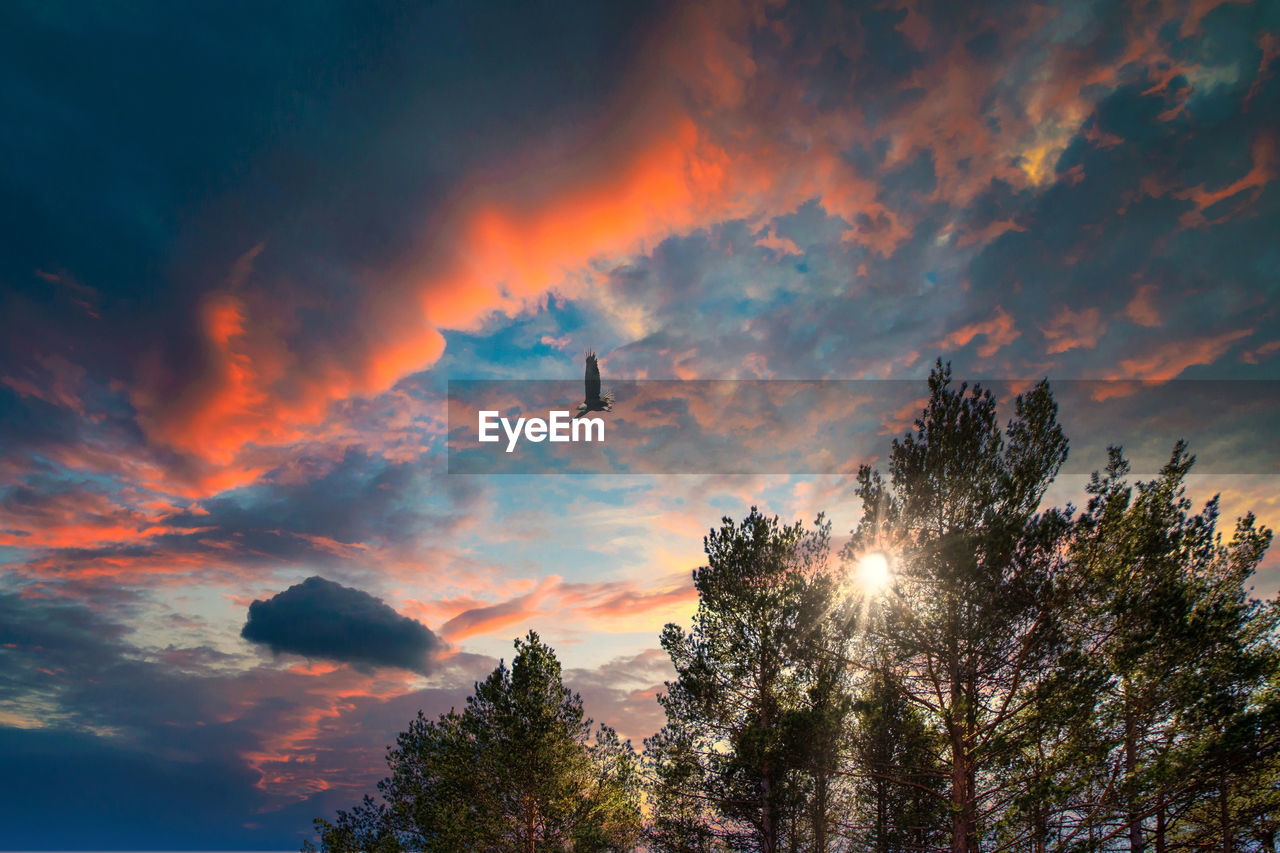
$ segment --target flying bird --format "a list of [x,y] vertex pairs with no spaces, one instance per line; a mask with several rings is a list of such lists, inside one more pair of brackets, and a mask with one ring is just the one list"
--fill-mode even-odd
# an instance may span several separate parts
[[601,376],[596,354],[590,350],[586,354],[585,385],[585,401],[578,405],[574,419],[584,416],[587,412],[606,411],[611,411],[615,398],[613,392],[607,389],[602,392],[601,385]]

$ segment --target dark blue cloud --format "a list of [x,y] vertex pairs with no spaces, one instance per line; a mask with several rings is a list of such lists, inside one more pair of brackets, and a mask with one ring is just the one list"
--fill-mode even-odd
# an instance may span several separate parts
[[270,598],[252,602],[241,635],[249,641],[266,645],[275,653],[287,653],[366,665],[397,667],[425,672],[432,666],[434,654],[441,649],[442,643],[430,629],[415,620],[402,616],[379,599],[365,592],[314,576]]
[[[89,849],[108,850],[292,848],[300,844],[297,826],[281,826],[278,816],[267,816],[273,832],[243,826],[256,820],[255,772],[238,762],[169,760],[88,734],[58,730],[0,729],[0,847],[13,850]],[[67,803],[75,803],[74,814],[68,814]]]
[[[303,799],[274,797],[250,757],[263,752],[278,734],[329,703],[324,690],[308,676],[262,667],[240,672],[226,654],[206,648],[143,649],[130,644],[129,628],[82,604],[19,596],[0,590],[0,704],[30,721],[28,728],[0,727],[0,850],[291,850],[311,834],[311,820],[360,796],[341,786]],[[349,784],[370,788],[382,769],[378,761],[389,734],[402,729],[420,708],[435,714],[461,702],[465,689],[421,690],[384,701],[375,696],[351,698],[354,709],[332,739],[315,749],[316,766]],[[456,655],[465,671],[457,681],[467,685],[495,663],[472,655]]]

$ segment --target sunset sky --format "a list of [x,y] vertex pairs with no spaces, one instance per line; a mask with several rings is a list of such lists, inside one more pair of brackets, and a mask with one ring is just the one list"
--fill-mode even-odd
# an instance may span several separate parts
[[[1156,459],[1184,435],[1200,457],[1192,497],[1221,493],[1226,524],[1247,511],[1280,526],[1280,3],[1207,0],[1046,4],[892,0],[879,3],[296,3],[6,3],[0,16],[0,574],[0,849],[297,849],[313,818],[354,803],[383,775],[383,749],[415,714],[456,706],[531,627],[555,648],[589,713],[638,743],[662,722],[653,696],[670,673],[656,638],[665,621],[687,621],[706,529],[755,505],[790,520],[826,511],[844,536],[859,516],[847,470],[879,460],[914,417],[930,366],[941,356],[962,380],[1059,381],[1072,461],[1051,499],[1073,502],[1110,443],[1141,443]],[[622,391],[613,425],[632,457],[599,475],[557,476],[552,465],[496,476],[450,472],[448,382],[556,380],[579,392],[586,349]],[[638,405],[649,380],[738,380],[769,395],[776,419],[760,421],[760,406]],[[667,443],[715,421],[737,444],[694,458]],[[1271,553],[1254,584],[1260,597],[1280,590],[1280,558]],[[782,446],[795,458],[738,470],[725,463]],[[342,623],[317,637],[316,618]]]

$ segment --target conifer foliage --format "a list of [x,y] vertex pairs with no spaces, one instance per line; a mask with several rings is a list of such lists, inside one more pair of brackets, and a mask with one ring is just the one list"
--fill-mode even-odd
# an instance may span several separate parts
[[629,743],[621,743],[613,730],[601,725],[594,733],[579,696],[563,686],[559,661],[534,631],[523,639],[515,641],[516,653],[510,668],[501,663],[476,689],[461,712],[452,711],[432,721],[420,713],[387,754],[390,775],[379,784],[381,802],[369,798],[350,812],[339,812],[335,821],[316,820],[322,850],[334,853],[417,851],[498,851],[538,853],[545,851],[617,851],[633,849],[641,825],[638,761]]
[[1154,478],[1132,481],[1124,451],[1115,447],[1086,487],[1084,508],[1045,506],[1069,450],[1049,384],[1043,381],[1016,398],[1003,426],[992,393],[954,381],[940,361],[929,377],[930,396],[912,430],[891,444],[885,473],[863,466],[855,478],[862,518],[837,554],[828,520],[788,524],[753,507],[740,521],[727,517],[705,537],[706,563],[692,573],[699,603],[688,628],[669,623],[659,638],[676,674],[658,697],[666,720],[639,757],[606,726],[593,731],[579,698],[563,685],[556,656],[533,632],[519,642],[511,668],[500,665],[459,712],[415,720],[387,754],[391,772],[373,799],[316,826],[325,851],[600,851],[638,849],[673,852],[1068,853],[1274,852],[1280,835],[1280,603],[1253,600],[1249,585],[1273,538],[1249,513],[1223,534],[1217,497],[1197,509],[1186,494],[1194,459],[1180,441]]
[[1280,827],[1280,605],[1250,599],[1248,585],[1272,538],[1249,514],[1227,539],[1220,532],[1216,497],[1196,512],[1184,489],[1194,461],[1181,442],[1156,478],[1131,484],[1123,452],[1113,448],[1104,471],[1092,476],[1085,509],[1044,505],[1069,450],[1049,384],[1043,381],[1016,398],[1003,426],[992,393],[954,381],[940,361],[929,378],[930,396],[912,430],[891,444],[886,474],[864,466],[856,476],[863,517],[832,567],[828,523],[787,525],[754,509],[740,522],[727,518],[706,539],[707,564],[693,573],[700,603],[690,631],[669,624],[660,638],[677,674],[661,698],[668,725],[646,744],[651,808],[649,847],[664,851],[952,851],[1273,851]]

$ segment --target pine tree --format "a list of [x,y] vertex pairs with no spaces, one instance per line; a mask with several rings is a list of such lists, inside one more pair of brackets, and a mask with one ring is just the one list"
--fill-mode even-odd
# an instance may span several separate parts
[[946,738],[951,851],[958,853],[976,852],[981,835],[1008,802],[1000,794],[1015,781],[997,776],[1028,740],[1026,716],[1033,711],[1041,680],[1053,677],[1066,645],[1061,616],[1072,591],[1062,566],[1070,526],[1067,512],[1038,512],[1040,501],[1065,459],[1068,445],[1056,420],[1057,407],[1045,381],[1015,400],[1015,416],[1002,434],[990,392],[951,386],[950,368],[938,363],[929,378],[930,398],[913,432],[892,444],[888,481],[865,467],[858,474],[865,517],[850,542],[850,554],[881,547],[896,556],[894,585],[875,639],[879,654],[886,656],[906,696]]
[[1181,824],[1174,826],[1177,841],[1231,853],[1249,840],[1250,830],[1267,817],[1266,791],[1276,786],[1274,760],[1280,753],[1280,704],[1269,683],[1280,670],[1280,640],[1277,604],[1266,606],[1248,597],[1245,585],[1269,544],[1272,532],[1258,528],[1252,514],[1239,520],[1233,537],[1225,546],[1215,537],[1202,568],[1191,577],[1195,596],[1189,628],[1200,641],[1190,671],[1189,690],[1180,704],[1178,717],[1179,743],[1174,758],[1182,801],[1191,804]]
[[856,789],[856,822],[850,834],[860,848],[873,853],[897,853],[938,849],[948,844],[946,773],[940,760],[946,744],[940,733],[928,727],[921,712],[909,702],[892,674],[882,669],[871,671],[856,700],[851,754],[853,773],[859,780]]
[[650,842],[656,849],[674,851],[721,849],[779,851],[825,847],[834,802],[829,733],[840,726],[841,702],[837,673],[814,656],[824,641],[818,637],[827,618],[819,603],[830,588],[824,565],[829,551],[829,524],[806,532],[800,524],[785,526],[755,509],[737,525],[728,518],[704,540],[708,563],[693,573],[700,604],[690,633],[676,625],[667,625],[660,639],[678,675],[660,698],[668,719],[664,729],[646,743],[653,779]]
[[515,643],[517,652],[510,668],[501,663],[484,682],[478,683],[463,712],[452,711],[432,721],[420,713],[388,752],[390,776],[378,784],[383,803],[368,798],[352,812],[339,812],[336,822],[316,820],[322,850],[332,853],[422,851],[618,851],[631,849],[638,839],[640,826],[640,785],[638,761],[629,743],[620,742],[615,732],[601,725],[592,739],[592,721],[586,718],[580,697],[562,684],[560,665],[553,652],[533,631]]
[[1128,464],[1118,448],[1111,448],[1108,468],[1091,479],[1089,506],[1078,522],[1072,558],[1090,583],[1080,628],[1090,655],[1104,670],[1094,722],[1096,741],[1103,745],[1093,769],[1094,786],[1104,792],[1090,817],[1092,834],[1101,841],[1123,837],[1128,850],[1162,853],[1195,837],[1195,845],[1229,849],[1247,825],[1234,816],[1243,783],[1265,769],[1278,744],[1266,733],[1276,727],[1276,708],[1262,688],[1277,666],[1275,611],[1247,598],[1245,586],[1270,542],[1271,532],[1257,528],[1251,515],[1241,519],[1231,543],[1223,545],[1217,531],[1218,506],[1216,497],[1194,514],[1184,484],[1195,460],[1180,441],[1155,480],[1128,485]]

